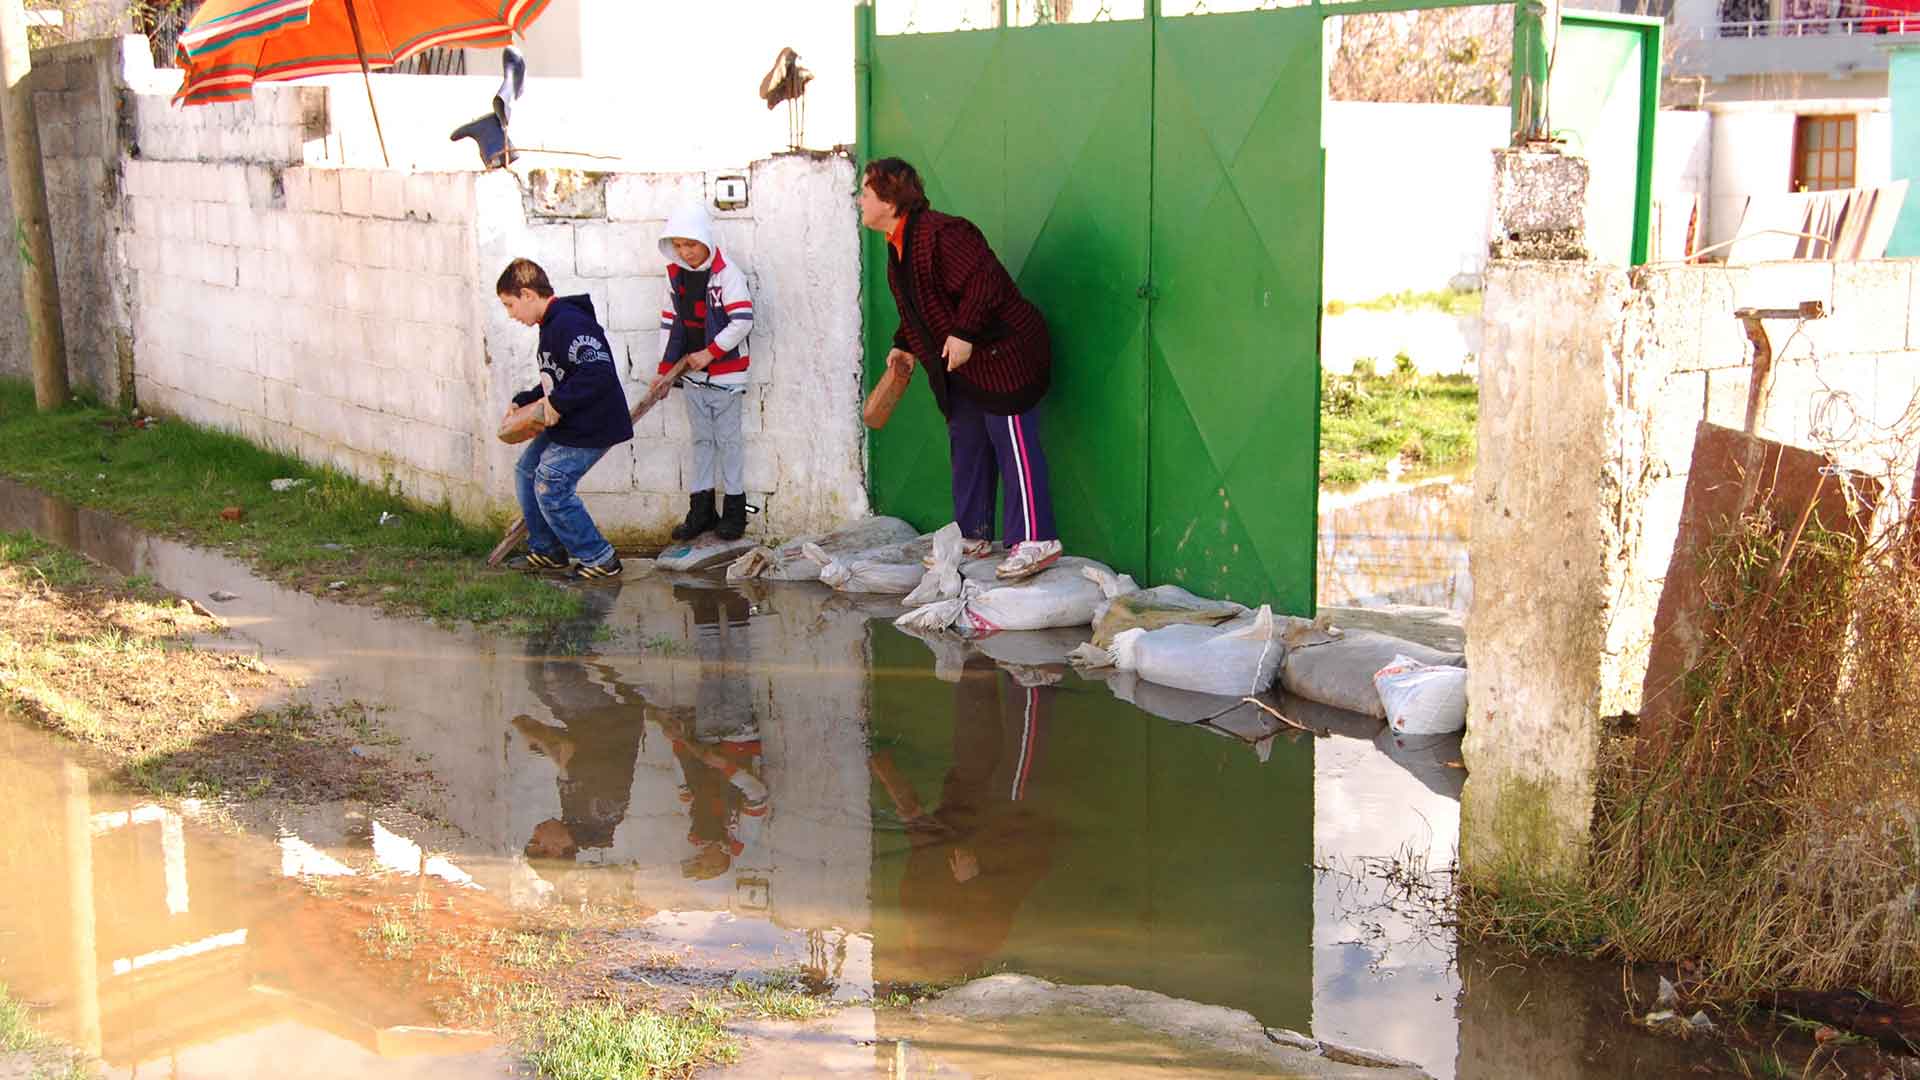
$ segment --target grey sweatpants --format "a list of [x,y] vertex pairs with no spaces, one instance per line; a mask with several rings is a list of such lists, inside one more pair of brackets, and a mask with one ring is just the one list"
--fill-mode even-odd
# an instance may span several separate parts
[[745,394],[731,390],[682,384],[693,444],[692,467],[689,483],[691,491],[720,489],[723,494],[744,495],[744,456],[741,432],[742,402]]

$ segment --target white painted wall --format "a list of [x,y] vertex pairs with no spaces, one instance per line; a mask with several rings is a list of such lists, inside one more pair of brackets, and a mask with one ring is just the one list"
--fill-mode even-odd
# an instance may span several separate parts
[[[534,333],[507,320],[490,293],[507,260],[524,254],[545,264],[560,291],[591,294],[633,395],[650,379],[660,351],[657,328],[663,281],[658,232],[673,206],[710,197],[705,172],[600,176],[603,203],[584,218],[544,217],[530,210],[523,176],[505,172],[406,172],[300,164],[329,156],[313,130],[317,87],[262,87],[249,103],[181,111],[136,93],[130,107],[143,157],[125,161],[125,223],[118,236],[130,295],[136,390],[143,405],[267,443],[470,514],[512,507],[514,450],[492,437],[510,394],[534,383]],[[825,529],[866,512],[863,432],[858,422],[860,343],[859,278],[852,163],[843,156],[789,155],[751,166],[748,209],[718,215],[721,247],[748,275],[756,300],[753,376],[744,416],[749,494],[763,510],[750,528],[783,536]],[[654,409],[631,442],[611,453],[584,483],[597,518],[610,530],[659,538],[684,512],[688,425],[677,397]]]
[[1890,182],[1892,137],[1890,105],[1887,99],[1847,100],[1843,99],[1736,103],[1708,106],[1713,118],[1712,185],[1709,242],[1719,244],[1734,237],[1748,199],[1757,194],[1775,195],[1791,191],[1793,150],[1798,115],[1845,113],[1858,116],[1856,178],[1858,186],[1877,186]]
[[[752,527],[785,536],[821,530],[866,513],[863,430],[858,421],[861,358],[857,226],[851,197],[853,166],[845,157],[786,156],[754,164],[749,177],[751,205],[745,212],[715,213],[721,250],[746,271],[755,301],[751,380],[744,407],[747,493],[763,510]],[[488,291],[507,261],[522,254],[543,264],[561,293],[589,293],[612,339],[631,396],[652,378],[660,353],[658,323],[665,277],[656,242],[667,215],[677,203],[706,197],[705,174],[616,175],[607,180],[605,217],[553,220],[527,214],[516,177],[497,171],[478,180],[477,277]],[[617,449],[590,473],[581,489],[598,495],[591,505],[607,521],[658,532],[684,514],[689,446],[684,407],[672,397],[645,416],[632,443]],[[534,332],[509,321],[495,303],[483,310],[487,363],[485,402],[489,426],[502,414],[512,394],[534,383]],[[516,450],[489,440],[484,455],[489,490],[510,492]]]

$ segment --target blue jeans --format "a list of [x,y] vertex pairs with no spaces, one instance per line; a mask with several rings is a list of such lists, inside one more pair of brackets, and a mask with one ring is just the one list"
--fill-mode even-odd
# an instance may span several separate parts
[[528,443],[516,466],[516,493],[528,531],[530,550],[558,558],[570,555],[583,564],[600,565],[613,557],[613,549],[599,531],[576,491],[580,480],[610,449],[571,447],[552,443],[548,434],[542,433]]

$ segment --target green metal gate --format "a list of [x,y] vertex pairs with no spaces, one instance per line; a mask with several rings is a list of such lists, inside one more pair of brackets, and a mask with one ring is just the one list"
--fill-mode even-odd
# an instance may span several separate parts
[[[861,157],[902,156],[919,167],[934,205],[978,223],[1025,293],[1045,311],[1053,337],[1056,385],[1047,400],[1043,429],[1054,478],[1056,518],[1068,548],[1149,579],[1306,613],[1312,605],[1318,431],[1317,358],[1321,219],[1320,18],[1307,10],[875,37],[865,8],[859,9],[868,85]],[[878,508],[928,528],[951,518],[946,439],[930,395],[915,390],[870,442],[872,495]],[[878,377],[897,319],[886,282],[884,240],[865,236],[868,386]]]
[[1204,595],[1261,603],[1304,615],[1313,611],[1319,431],[1319,327],[1324,160],[1320,135],[1322,87],[1320,13],[1312,8],[1156,20],[1151,262],[1153,289],[1149,360],[1148,571],[1154,582],[1174,582]]
[[[865,159],[892,154],[916,163],[934,206],[976,222],[1027,296],[1047,314],[1057,361],[1042,428],[1052,473],[1056,516],[1068,549],[1136,570],[1146,568],[1146,302],[1151,41],[1142,22],[884,37],[874,40],[870,63],[872,112]],[[870,444],[870,484],[876,507],[926,529],[952,519],[948,452],[943,423],[928,393],[917,386]],[[868,231],[864,255],[869,384],[877,378],[898,320],[887,285],[884,239]]]
[[[872,5],[856,6],[861,160],[900,155],[919,167],[934,206],[976,221],[1025,293],[1045,312],[1054,340],[1055,382],[1042,429],[1054,477],[1056,519],[1067,547],[1143,579],[1301,614],[1313,612],[1319,430],[1319,328],[1324,200],[1322,20],[1336,14],[1467,5],[1479,0],[1369,0],[1238,13],[1161,17],[1153,0],[1146,18],[1097,23],[876,36]],[[1657,21],[1570,15],[1552,89],[1558,129],[1601,158],[1603,243],[1637,264],[1645,257],[1659,35]],[[946,436],[930,395],[916,388],[870,443],[870,487],[875,507],[928,529],[951,519]],[[884,239],[864,232],[867,387],[877,381],[898,320],[887,285]]]

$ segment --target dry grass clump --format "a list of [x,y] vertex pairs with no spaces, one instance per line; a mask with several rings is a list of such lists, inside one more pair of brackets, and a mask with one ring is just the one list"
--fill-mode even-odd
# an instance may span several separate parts
[[1912,522],[1872,545],[1813,526],[1792,543],[1790,524],[1754,515],[1738,522],[1710,549],[1701,575],[1713,624],[1684,686],[1690,709],[1675,730],[1628,733],[1609,739],[1603,751],[1592,860],[1585,885],[1465,898],[1463,915],[1469,927],[1527,944],[1650,961],[1690,961],[1707,988],[1736,996],[1774,989],[1864,989],[1896,1001],[1920,1001],[1920,676],[1920,523]]

